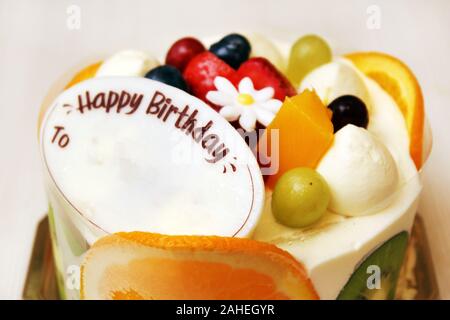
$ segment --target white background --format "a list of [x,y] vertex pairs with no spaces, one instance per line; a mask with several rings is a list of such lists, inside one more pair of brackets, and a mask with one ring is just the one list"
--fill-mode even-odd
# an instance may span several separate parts
[[[317,33],[327,38],[336,54],[357,50],[379,50],[401,57],[415,72],[423,88],[428,115],[434,132],[434,149],[425,171],[425,183],[420,212],[425,218],[442,297],[450,298],[450,142],[450,82],[449,77],[450,41],[450,0],[396,1],[365,0],[343,1],[305,0],[281,1],[247,1],[237,0],[215,1],[168,1],[40,1],[0,0],[0,244],[0,298],[20,299],[36,226],[46,210],[46,200],[42,185],[36,133],[36,122],[39,106],[49,87],[62,73],[84,61],[93,61],[94,57],[106,55],[125,48],[133,48],[147,50],[156,54],[164,52],[175,38],[185,35],[203,36],[228,33],[234,31],[256,31],[290,41],[306,33]],[[69,30],[66,24],[67,16],[66,9],[71,3],[81,7],[81,30]],[[381,10],[381,29],[372,31],[366,27],[368,5],[378,5]]]

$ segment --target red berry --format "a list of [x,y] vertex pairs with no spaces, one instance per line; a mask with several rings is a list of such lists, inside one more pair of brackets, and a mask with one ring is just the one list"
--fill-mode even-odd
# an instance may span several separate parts
[[238,81],[245,77],[250,77],[253,82],[255,89],[261,89],[265,87],[272,87],[275,91],[274,98],[283,101],[286,96],[290,97],[297,94],[296,90],[285,76],[280,72],[276,68],[273,64],[266,59],[261,57],[254,57],[256,58],[251,58],[243,63],[239,68],[237,72],[238,76]]
[[166,56],[166,64],[171,65],[175,67],[181,71],[183,71],[189,62],[192,58],[206,50],[202,43],[198,40],[194,38],[190,37],[186,37],[179,40],[174,43],[169,50]]
[[210,104],[212,104],[206,100],[206,94],[210,91],[216,90],[214,83],[214,79],[218,76],[224,77],[235,83],[236,71],[222,60],[210,52],[206,51],[196,56],[190,61],[185,70],[183,75],[190,88],[192,93],[197,97]]

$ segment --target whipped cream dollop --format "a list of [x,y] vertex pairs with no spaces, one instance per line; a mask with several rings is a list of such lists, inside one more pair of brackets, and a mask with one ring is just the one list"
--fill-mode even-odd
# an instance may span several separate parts
[[375,213],[385,208],[392,202],[393,196],[398,185],[398,173],[396,164],[389,151],[376,137],[365,129],[352,125],[347,125],[336,133],[334,142],[317,167],[317,171],[324,177],[328,184],[331,192],[330,210],[348,216],[357,216]]
[[264,36],[260,34],[256,33],[245,34],[251,45],[251,57],[264,57],[268,59],[280,72],[285,72],[287,67],[287,60],[280,51],[277,47],[271,40]]
[[158,61],[154,58],[146,53],[142,51],[134,50],[123,50],[113,55],[104,61],[101,65],[96,73],[96,77],[115,76],[143,76],[150,70],[159,65]]
[[[355,216],[371,214],[386,208],[391,202],[395,191],[398,186],[399,175],[395,161],[383,142],[364,129],[350,125],[336,132],[334,144],[321,161],[317,169],[322,174],[329,184],[332,195],[329,209],[334,212],[348,216]],[[372,114],[372,100],[364,76],[348,61],[342,58],[336,58],[331,62],[326,64],[309,73],[301,83],[299,90],[311,89],[315,91],[326,106],[335,99],[344,95],[353,95],[361,99],[365,104],[369,112],[369,119]]]
[[314,70],[305,77],[301,83],[299,89],[299,93],[306,89],[315,90],[318,95],[326,106],[327,105],[337,98],[343,95],[353,95],[361,99],[365,104],[370,112],[372,103],[369,92],[365,83],[363,75],[346,60],[341,58],[336,58],[331,62],[323,65]]

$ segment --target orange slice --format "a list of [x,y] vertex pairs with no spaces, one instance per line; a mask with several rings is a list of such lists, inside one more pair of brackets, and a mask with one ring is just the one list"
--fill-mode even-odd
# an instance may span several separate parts
[[376,81],[385,91],[389,93],[396,102],[404,116],[406,122],[410,140],[410,154],[418,169],[420,169],[422,162],[423,134],[424,126],[424,102],[420,86],[415,76],[405,64],[394,57],[386,54],[375,52],[361,52],[349,54],[346,57],[352,61],[356,67],[369,77]]
[[[264,136],[260,139],[259,148],[259,157],[264,159],[264,163],[268,163],[269,160],[263,158],[266,154],[270,156],[270,164],[273,168],[277,167],[274,163],[278,162],[278,171],[274,174],[269,176],[265,185],[272,189],[280,176],[291,169],[299,167],[304,167],[315,168],[332,143],[334,135],[332,123],[330,119],[330,113],[315,92],[309,90],[305,90],[299,95],[292,97],[287,97],[273,120],[266,129]],[[278,130],[278,141],[272,141],[272,130]]]
[[81,298],[86,299],[317,299],[318,297],[302,265],[288,253],[270,244],[248,239],[207,236],[171,236],[141,232],[119,233],[105,237],[96,242],[87,253],[81,268]]
[[98,69],[102,63],[101,61],[96,63],[95,63],[88,66],[83,69],[76,74],[66,86],[64,89],[67,89],[80,82],[94,77]]

